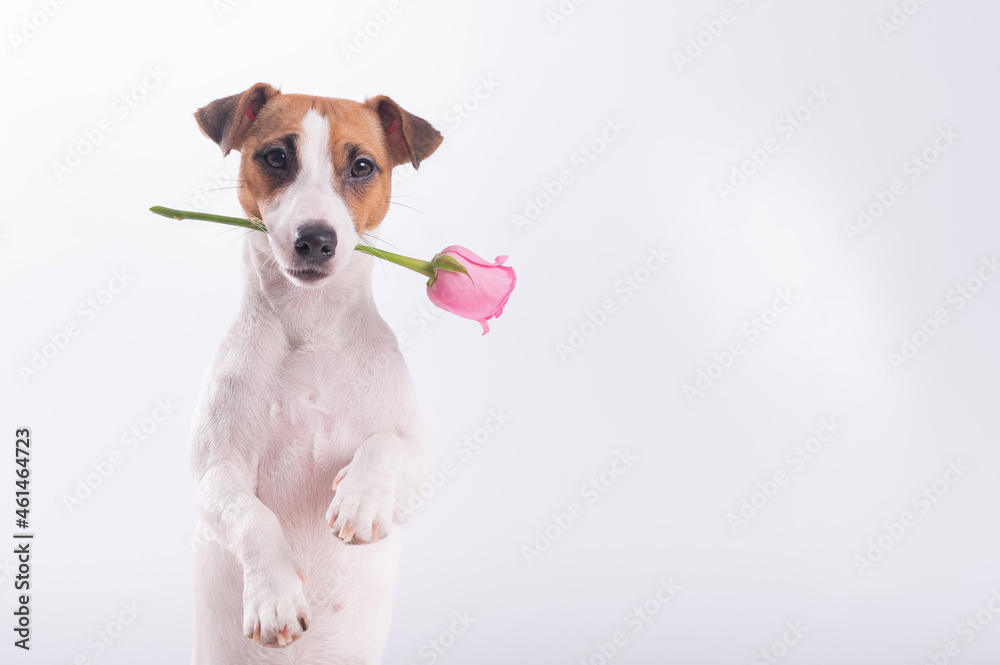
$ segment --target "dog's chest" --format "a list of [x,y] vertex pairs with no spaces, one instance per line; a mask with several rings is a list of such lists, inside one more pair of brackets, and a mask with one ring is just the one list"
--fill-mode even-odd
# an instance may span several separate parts
[[340,347],[321,336],[301,342],[289,350],[278,366],[273,386],[270,416],[272,450],[278,458],[289,457],[315,468],[338,467],[351,457],[359,444],[370,434],[384,428],[394,415],[391,400],[393,377],[391,352],[373,345],[359,345]]

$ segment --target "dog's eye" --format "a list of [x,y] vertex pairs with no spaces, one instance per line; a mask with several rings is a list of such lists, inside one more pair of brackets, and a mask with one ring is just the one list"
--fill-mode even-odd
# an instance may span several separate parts
[[280,149],[274,149],[264,154],[264,159],[268,165],[276,169],[285,169],[287,166],[287,160],[285,152]]
[[351,175],[354,177],[365,177],[371,174],[375,169],[373,162],[367,159],[362,158],[356,160],[353,164],[351,170]]

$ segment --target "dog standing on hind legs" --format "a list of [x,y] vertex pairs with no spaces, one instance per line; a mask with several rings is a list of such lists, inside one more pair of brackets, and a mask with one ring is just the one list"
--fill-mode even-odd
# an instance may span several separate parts
[[247,214],[262,220],[268,232],[249,232],[243,246],[245,287],[239,314],[211,360],[193,424],[191,460],[200,519],[195,562],[195,608],[194,665],[316,664],[380,664],[388,630],[399,554],[397,526],[403,516],[403,501],[422,476],[419,423],[413,387],[393,333],[376,311],[371,290],[372,257],[352,250],[362,236],[381,224],[389,205],[392,167],[408,162],[416,167],[439,146],[442,137],[429,123],[407,112],[386,96],[363,102],[282,93],[261,82],[242,93],[214,101],[195,113],[199,127],[228,154],[232,149],[241,152],[239,202]]

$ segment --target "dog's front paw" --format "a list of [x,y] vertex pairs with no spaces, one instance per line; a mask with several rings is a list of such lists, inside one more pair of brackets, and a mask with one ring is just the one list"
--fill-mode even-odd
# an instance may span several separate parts
[[284,647],[298,639],[309,628],[310,616],[308,605],[303,593],[304,578],[293,570],[280,573],[271,570],[257,575],[247,575],[244,584],[244,634],[256,644],[266,647]]
[[350,464],[339,472],[333,484],[335,495],[326,514],[327,521],[334,534],[346,543],[373,543],[387,536],[391,528],[396,499],[396,479],[393,475],[351,470]]

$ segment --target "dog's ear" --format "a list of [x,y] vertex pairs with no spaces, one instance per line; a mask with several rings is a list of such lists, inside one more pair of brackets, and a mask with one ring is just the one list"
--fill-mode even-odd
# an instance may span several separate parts
[[265,104],[280,92],[267,83],[258,83],[242,93],[216,100],[195,112],[195,117],[202,132],[221,147],[224,155],[228,155],[231,150],[239,150],[250,127]]
[[392,166],[410,162],[415,168],[419,167],[420,162],[434,152],[444,139],[430,123],[404,110],[387,96],[376,96],[365,103],[378,115],[385,133],[387,146],[394,162]]

